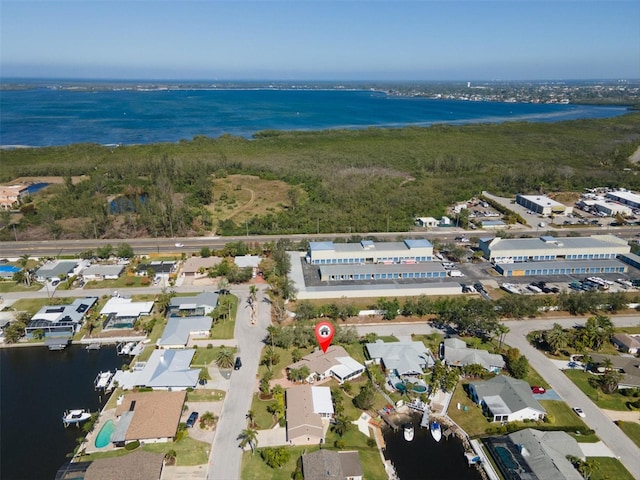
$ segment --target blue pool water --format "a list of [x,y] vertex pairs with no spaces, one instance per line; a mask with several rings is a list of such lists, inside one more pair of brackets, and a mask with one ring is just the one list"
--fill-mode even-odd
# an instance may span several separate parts
[[20,268],[8,265],[0,265],[0,272],[5,272],[14,273],[20,270]]
[[101,429],[96,438],[95,443],[96,448],[102,448],[106,446],[110,443],[111,436],[115,428],[115,424],[112,420],[108,420],[105,424]]

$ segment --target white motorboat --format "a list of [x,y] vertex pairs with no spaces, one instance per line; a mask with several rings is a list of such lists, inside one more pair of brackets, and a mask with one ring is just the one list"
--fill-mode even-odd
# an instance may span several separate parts
[[64,412],[62,419],[64,426],[66,427],[72,424],[79,424],[87,420],[91,417],[91,413],[89,411],[82,409],[75,409],[73,410],[69,410]]
[[407,441],[412,441],[414,438],[414,429],[413,425],[408,423],[408,424],[403,425],[404,435],[404,439]]
[[440,424],[436,421],[435,420],[431,422],[430,427],[430,431],[435,441],[438,442],[441,440],[442,436],[442,430]]
[[112,377],[114,374],[109,371],[99,373],[94,381],[94,386],[96,390],[106,390]]

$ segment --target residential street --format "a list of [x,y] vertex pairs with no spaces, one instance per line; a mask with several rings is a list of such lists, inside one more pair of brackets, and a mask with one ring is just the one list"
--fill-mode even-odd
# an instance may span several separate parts
[[236,318],[235,335],[239,349],[238,354],[242,359],[242,369],[232,371],[229,390],[225,399],[223,409],[217,426],[208,466],[207,480],[231,480],[240,478],[242,455],[243,451],[239,446],[238,436],[247,426],[246,414],[250,409],[256,382],[256,377],[262,348],[262,341],[266,336],[267,328],[270,324],[270,304],[262,289],[258,294],[257,319],[255,326],[251,324],[250,308],[246,308],[248,289],[231,288],[232,293],[239,297],[238,313]]
[[[636,479],[640,479],[640,450],[603,412],[548,359],[544,355],[529,344],[526,339],[526,334],[531,331],[551,328],[554,323],[560,323],[565,329],[577,324],[584,324],[587,317],[557,317],[559,318],[528,320],[518,320],[503,322],[511,331],[505,336],[505,343],[520,350],[529,360],[530,364],[571,407],[581,407],[586,414],[585,422],[611,450]],[[384,324],[356,326],[359,335],[374,332],[380,335],[387,335],[404,336],[412,333],[421,334],[437,331],[425,323]],[[612,316],[613,323],[617,326],[636,326],[640,324],[639,315]]]

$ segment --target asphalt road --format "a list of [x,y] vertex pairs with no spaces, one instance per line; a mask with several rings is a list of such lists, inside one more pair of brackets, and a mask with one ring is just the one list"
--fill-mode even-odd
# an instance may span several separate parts
[[[456,228],[420,231],[375,233],[337,234],[253,235],[230,237],[196,237],[162,238],[106,239],[96,239],[35,241],[24,240],[0,243],[0,257],[15,258],[28,254],[33,257],[54,257],[77,254],[109,244],[115,247],[120,243],[129,243],[137,255],[153,253],[175,254],[184,252],[189,254],[199,252],[202,247],[208,247],[214,249],[222,248],[226,243],[238,241],[261,244],[283,238],[296,242],[303,240],[349,238],[356,235],[376,238],[380,240],[393,240],[402,236],[415,236],[436,239],[441,243],[453,242],[455,238],[463,233],[468,237],[486,235],[493,236],[491,232],[479,232],[475,230],[466,231]],[[597,228],[586,228],[564,229],[559,232],[564,235],[571,231],[586,235],[612,233],[630,239],[640,232],[640,227],[616,227],[607,229]],[[518,229],[511,231],[516,235],[530,235],[535,236],[543,233],[539,229]],[[182,243],[182,247],[175,246]]]
[[229,390],[225,399],[222,412],[219,419],[208,465],[207,480],[231,480],[240,478],[242,455],[243,451],[239,446],[238,436],[247,426],[246,414],[250,409],[256,383],[256,379],[262,347],[262,342],[267,333],[267,328],[271,323],[271,307],[263,289],[258,295],[258,307],[256,325],[251,324],[250,308],[246,308],[248,289],[240,294],[236,288],[231,292],[239,296],[239,305],[234,335],[237,341],[242,363],[241,369],[232,371]]
[[[509,321],[503,323],[511,329],[505,338],[505,343],[519,349],[521,353],[527,357],[531,365],[560,396],[567,403],[572,407],[581,407],[586,415],[584,421],[612,451],[635,478],[640,480],[640,449],[572,382],[548,359],[540,352],[530,345],[526,339],[526,334],[533,330],[541,330],[551,328],[554,323],[559,323],[565,328],[569,328],[576,324],[584,324],[587,317],[560,317],[562,318]],[[396,324],[390,324],[364,325],[355,327],[360,336],[373,331],[379,335],[394,335],[427,334],[437,330],[425,323],[418,324],[414,323]],[[639,315],[612,316],[613,323],[617,326],[636,326],[640,325]]]

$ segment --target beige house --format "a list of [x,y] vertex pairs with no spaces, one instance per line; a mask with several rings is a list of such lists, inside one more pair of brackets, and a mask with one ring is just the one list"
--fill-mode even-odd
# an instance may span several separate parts
[[317,445],[324,441],[327,428],[334,413],[329,387],[303,385],[293,387],[286,390],[286,406],[287,440],[291,445]]
[[7,210],[11,208],[24,196],[28,193],[28,185],[24,184],[18,184],[16,185],[0,185],[0,208]]
[[206,275],[206,271],[210,268],[216,266],[222,262],[222,258],[218,257],[203,257],[198,256],[194,257],[191,257],[186,260],[180,270],[180,277],[197,277],[202,269],[205,273],[203,274]]
[[305,356],[299,361],[288,366],[286,370],[299,369],[306,365],[309,368],[310,374],[305,380],[310,383],[332,377],[336,379],[340,384],[358,377],[365,371],[365,366],[361,364],[352,358],[343,347],[335,345],[329,347],[325,353],[319,349]]
[[632,335],[621,333],[613,335],[612,341],[616,346],[619,350],[632,354],[638,354],[640,351],[640,335]]
[[163,443],[172,441],[176,436],[186,396],[186,391],[155,391],[151,392],[130,393],[126,394],[121,402],[116,407],[117,422],[110,441],[116,446],[123,446],[129,442],[137,440],[142,444],[147,443]]

